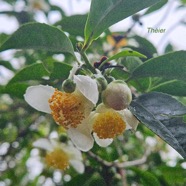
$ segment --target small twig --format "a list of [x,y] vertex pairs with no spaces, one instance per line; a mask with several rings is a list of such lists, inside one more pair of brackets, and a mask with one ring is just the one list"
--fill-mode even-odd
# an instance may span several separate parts
[[147,160],[147,157],[150,155],[151,151],[152,150],[148,149],[144,152],[146,153],[142,156],[142,158],[136,160],[124,162],[109,162],[105,160],[93,153],[94,152],[89,151],[88,154],[90,156],[105,166],[109,167],[113,166],[117,168],[124,168],[134,166],[140,165],[144,164]]
[[124,162],[122,163],[118,163],[117,166],[119,168],[124,168],[134,166],[141,165],[145,163],[147,161],[147,157],[150,155],[151,151],[150,149],[147,149],[145,153],[142,157],[142,158],[136,160]]
[[88,151],[88,155],[95,159],[95,160],[108,167],[114,166],[113,165],[114,163],[113,162],[109,162],[105,160],[103,160],[103,159],[92,152],[90,151]]

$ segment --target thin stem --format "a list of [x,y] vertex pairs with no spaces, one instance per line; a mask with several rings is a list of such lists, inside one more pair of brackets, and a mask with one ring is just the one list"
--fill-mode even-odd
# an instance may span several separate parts
[[145,163],[147,161],[147,157],[150,155],[151,151],[150,149],[147,149],[143,156],[142,157],[142,158],[136,160],[124,162],[122,163],[118,163],[117,166],[119,168],[125,168],[133,166],[141,165]]
[[152,151],[148,148],[145,152],[143,156],[142,157],[142,158],[136,160],[124,162],[109,162],[103,159],[92,152],[90,151],[89,150],[88,155],[95,159],[95,160],[99,162],[105,166],[107,167],[111,167],[113,166],[117,168],[124,168],[128,167],[141,165],[145,163],[147,160],[147,159],[151,152]]
[[95,69],[93,67],[90,63],[86,55],[83,51],[80,51],[80,53],[85,62],[85,63],[88,68],[92,73],[96,73]]
[[96,72],[94,68],[91,64],[87,57],[86,53],[85,55],[85,50],[83,48],[82,43],[78,43],[77,45],[77,49],[84,61],[89,70],[93,73],[97,73]]

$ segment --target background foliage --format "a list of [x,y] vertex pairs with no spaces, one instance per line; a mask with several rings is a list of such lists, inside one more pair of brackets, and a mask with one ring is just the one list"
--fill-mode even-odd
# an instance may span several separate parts
[[[106,0],[100,1],[92,0],[90,14],[69,16],[61,7],[55,6],[49,1],[45,1],[49,9],[35,9],[29,5],[30,1],[22,0],[24,7],[21,11],[16,10],[16,1],[8,0],[3,2],[9,5],[10,10],[0,12],[0,16],[5,15],[14,17],[19,25],[19,29],[12,34],[0,33],[0,79],[4,72],[12,74],[12,79],[4,80],[0,86],[0,186],[19,185],[23,186],[48,185],[83,186],[96,185],[133,185],[156,186],[160,185],[167,186],[179,186],[186,185],[186,174],[184,158],[177,155],[174,159],[170,159],[171,153],[175,153],[167,143],[174,147],[185,159],[186,155],[186,142],[185,138],[186,130],[185,117],[186,111],[185,107],[186,101],[186,52],[176,50],[172,44],[168,43],[163,53],[159,54],[157,48],[146,38],[140,36],[133,29],[135,25],[142,25],[144,16],[154,13],[166,5],[169,1],[137,1],[119,1],[115,4],[111,1]],[[99,62],[102,56],[106,55],[111,60],[116,60],[114,65],[123,66],[108,71],[109,76],[126,81],[132,89],[133,93],[140,98],[135,98],[130,107],[132,112],[142,122],[138,127],[136,132],[126,131],[123,136],[119,136],[108,148],[101,148],[96,145],[89,153],[83,153],[85,168],[85,174],[79,175],[71,168],[64,172],[47,167],[43,160],[45,152],[32,147],[32,143],[40,137],[58,136],[63,143],[68,139],[66,134],[56,125],[51,117],[34,110],[24,101],[23,96],[28,85],[47,84],[56,87],[61,87],[62,82],[67,78],[77,55],[76,44],[85,38],[83,49],[92,63]],[[122,32],[113,33],[107,27],[131,15],[132,26],[125,26]],[[39,11],[49,23],[47,24],[38,23],[36,17]],[[54,23],[49,22],[51,13],[58,13],[60,19]],[[12,60],[7,61],[5,55],[8,49],[17,49],[6,54],[11,55]],[[179,9],[185,9],[185,1],[179,1]],[[139,14],[135,13],[153,4],[157,3]],[[127,7],[128,12],[123,11]],[[186,24],[183,20],[180,24]]]

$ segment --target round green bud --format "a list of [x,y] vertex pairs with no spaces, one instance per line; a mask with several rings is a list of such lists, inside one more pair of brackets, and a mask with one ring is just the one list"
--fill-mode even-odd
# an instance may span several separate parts
[[106,89],[106,88],[108,84],[105,78],[103,77],[100,77],[96,78],[96,79],[98,86],[98,91],[101,92]]
[[102,98],[103,102],[106,106],[114,109],[115,110],[122,110],[128,107],[132,100],[132,94],[130,89],[126,83],[122,81],[118,80],[111,82],[107,87],[102,93]]
[[62,85],[62,89],[67,93],[71,93],[75,91],[76,85],[73,81],[74,80],[68,79],[64,81]]
[[60,134],[59,140],[60,138],[60,142],[66,143],[68,140],[68,138],[66,134],[62,134],[61,136]]

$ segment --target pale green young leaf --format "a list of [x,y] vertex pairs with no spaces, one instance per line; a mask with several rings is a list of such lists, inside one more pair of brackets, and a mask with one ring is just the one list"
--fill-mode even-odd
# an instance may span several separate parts
[[133,56],[135,57],[146,58],[146,56],[138,52],[131,50],[124,50],[112,56],[105,61],[110,61],[116,59],[118,59],[122,57]]

